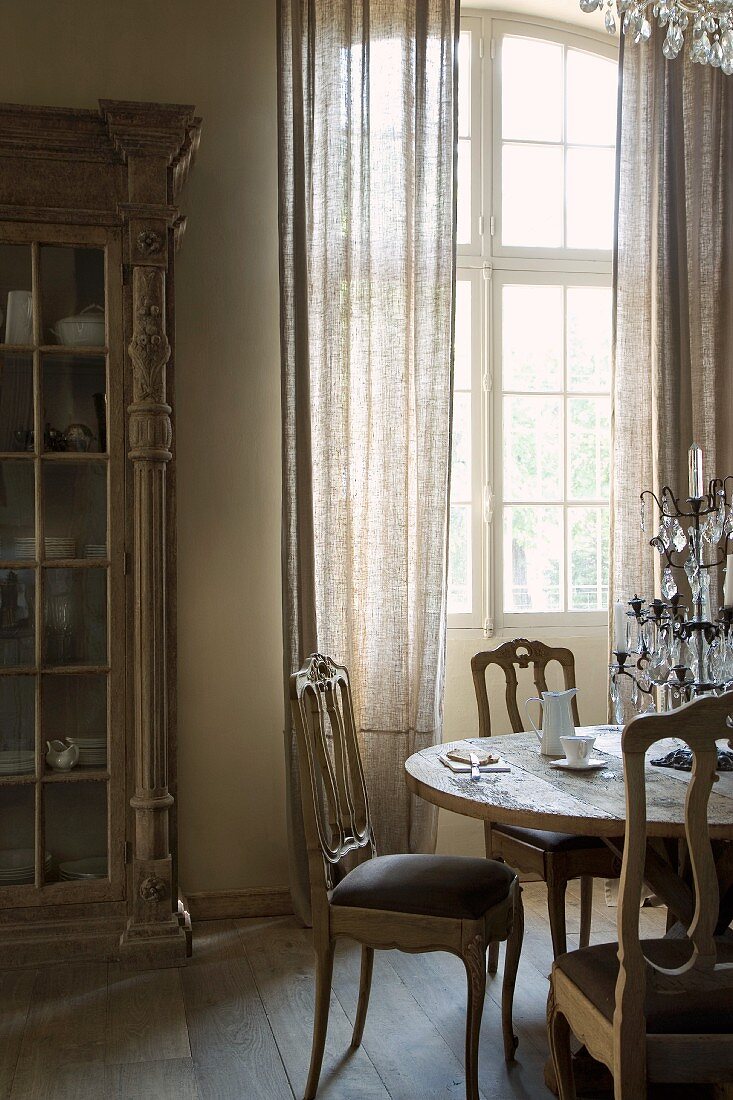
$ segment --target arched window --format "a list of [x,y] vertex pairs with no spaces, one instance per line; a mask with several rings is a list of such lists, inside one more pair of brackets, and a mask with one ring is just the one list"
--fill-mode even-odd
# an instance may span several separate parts
[[608,571],[610,420],[611,278],[615,169],[617,54],[615,43],[553,24],[476,13],[463,16],[459,68],[458,266],[450,544],[449,625],[482,628],[489,635],[503,628],[601,624],[606,618]]

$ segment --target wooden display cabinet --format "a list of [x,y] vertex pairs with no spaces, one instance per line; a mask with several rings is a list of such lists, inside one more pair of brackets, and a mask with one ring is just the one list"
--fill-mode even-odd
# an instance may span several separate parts
[[[175,837],[175,542],[172,440],[173,254],[186,225],[175,203],[198,143],[200,123],[190,106],[101,101],[99,111],[0,105],[0,510],[0,968],[83,958],[119,958],[133,965],[177,965],[187,956],[191,935],[178,898]],[[47,741],[74,741],[80,758],[69,771],[48,765]]]

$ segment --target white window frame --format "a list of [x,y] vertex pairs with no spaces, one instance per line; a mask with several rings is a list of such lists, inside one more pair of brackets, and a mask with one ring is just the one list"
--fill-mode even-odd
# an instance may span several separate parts
[[473,509],[471,529],[473,607],[470,613],[448,615],[448,628],[465,637],[467,630],[482,638],[517,631],[550,629],[554,633],[599,633],[607,627],[606,611],[503,613],[503,524],[502,520],[501,353],[498,314],[501,288],[505,283],[530,281],[534,272],[537,282],[584,286],[611,285],[613,252],[501,246],[501,160],[500,39],[505,35],[544,39],[613,59],[618,57],[618,44],[607,35],[591,30],[584,32],[559,22],[527,16],[496,15],[486,11],[463,9],[461,31],[471,31],[471,242],[457,245],[457,278],[472,281],[472,314],[474,358],[472,365],[472,477]]

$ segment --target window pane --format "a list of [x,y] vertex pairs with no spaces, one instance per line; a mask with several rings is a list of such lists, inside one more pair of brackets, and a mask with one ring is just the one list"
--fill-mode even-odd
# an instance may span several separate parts
[[460,137],[471,137],[471,54],[472,36],[470,31],[462,31],[460,35],[458,65],[459,70],[458,93],[458,132]]
[[567,330],[568,390],[606,391],[610,389],[611,361],[612,290],[605,287],[572,287],[567,289]]
[[502,210],[502,243],[508,246],[560,247],[562,243],[563,209],[563,155],[561,147],[504,145],[503,150]]
[[466,138],[460,138],[458,145],[457,182],[457,244],[470,244],[472,235],[471,173],[471,140]]
[[618,90],[618,67],[616,62],[575,50],[569,50],[567,56],[567,141],[573,144],[614,145],[616,141],[617,98]]
[[605,507],[590,508],[568,508],[569,560],[570,579],[569,590],[570,610],[605,610],[608,601],[609,549],[609,509]]
[[503,287],[502,296],[502,373],[504,390],[562,391],[563,320],[563,287],[516,285]]
[[463,389],[467,390],[471,388],[472,368],[472,287],[470,281],[458,278],[456,285],[456,323],[455,346],[454,379],[454,388],[458,390]]
[[450,512],[449,565],[448,588],[448,614],[466,614],[472,612],[472,564],[471,541],[471,509],[469,505],[451,505]]
[[505,500],[526,501],[563,500],[562,450],[563,437],[561,397],[506,396],[504,400],[503,435],[504,445],[504,496]]
[[595,500],[608,498],[610,491],[610,407],[608,398],[585,397],[568,399],[568,464],[569,498],[576,500]]
[[613,149],[569,148],[567,154],[567,247],[582,249],[611,249],[613,242],[615,173],[615,154]]
[[552,611],[562,610],[563,564],[563,511],[561,507],[506,507],[504,509],[504,607],[507,612]]
[[503,39],[501,54],[502,94],[502,138],[542,141],[561,141],[563,120],[563,54],[561,46],[536,40],[511,37]]
[[462,392],[454,394],[453,417],[451,486],[451,501],[470,501],[472,497],[471,486],[471,438],[471,394]]

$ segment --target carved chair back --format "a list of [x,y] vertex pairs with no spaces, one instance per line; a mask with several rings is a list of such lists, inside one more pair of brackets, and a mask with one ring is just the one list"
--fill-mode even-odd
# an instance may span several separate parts
[[[488,697],[486,670],[490,665],[498,665],[503,671],[506,683],[506,704],[512,728],[515,733],[524,732],[524,724],[518,708],[517,693],[518,688],[517,669],[527,669],[531,664],[534,682],[539,694],[548,690],[546,675],[547,665],[554,661],[561,665],[565,690],[576,687],[574,656],[570,649],[548,646],[543,643],[520,638],[506,642],[493,650],[479,652],[470,660],[479,713],[479,737],[491,737],[491,720]],[[571,703],[574,725],[580,726],[576,696]]]
[[[733,965],[718,964],[714,935],[719,913],[719,889],[708,823],[708,804],[717,773],[717,740],[729,738],[728,716],[733,712],[733,691],[723,695],[701,697],[672,712],[642,715],[631,720],[624,729],[622,738],[626,799],[626,829],[618,909],[619,975],[616,990],[615,1026],[635,1043],[645,1034],[644,1000],[647,981],[658,989],[673,992],[719,987],[721,981],[733,989]],[[658,740],[674,737],[686,743],[693,752],[693,768],[685,802],[685,832],[695,896],[694,915],[688,931],[690,958],[676,969],[667,969],[646,958],[639,932],[639,912],[646,853],[646,753]]]
[[301,794],[309,867],[312,902],[314,914],[326,904],[327,892],[336,885],[344,869],[343,862],[346,856],[357,863],[376,854],[364,774],[357,740],[348,670],[325,655],[314,654],[308,657],[301,669],[290,677],[290,702],[298,747]]

